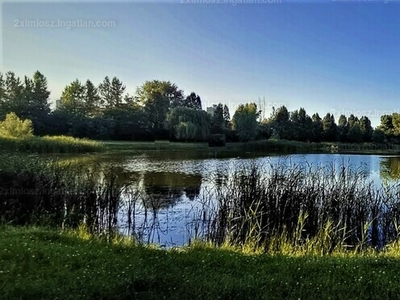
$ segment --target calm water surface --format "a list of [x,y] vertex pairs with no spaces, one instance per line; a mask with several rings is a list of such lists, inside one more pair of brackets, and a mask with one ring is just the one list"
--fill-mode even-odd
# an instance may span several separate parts
[[[312,167],[325,166],[338,166],[345,165],[362,172],[377,185],[386,184],[400,179],[400,157],[394,156],[365,155],[323,154],[306,154],[280,155],[272,154],[255,157],[250,152],[233,157],[219,157],[215,154],[179,151],[175,152],[161,151],[143,151],[143,152],[108,154],[100,154],[91,156],[68,158],[69,160],[88,165],[95,163],[106,164],[114,166],[122,177],[128,178],[132,186],[140,192],[136,198],[133,227],[127,228],[127,209],[122,206],[120,211],[119,226],[121,231],[127,234],[135,233],[144,243],[156,243],[167,247],[186,244],[195,234],[198,229],[195,222],[200,216],[205,200],[210,198],[213,185],[211,179],[219,175],[228,173],[235,168],[254,163],[264,166],[283,164],[289,167],[295,165],[308,165]],[[132,201],[132,198],[127,198],[123,201]]]

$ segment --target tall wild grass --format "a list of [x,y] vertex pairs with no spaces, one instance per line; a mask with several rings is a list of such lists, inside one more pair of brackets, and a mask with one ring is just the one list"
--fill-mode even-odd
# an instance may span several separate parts
[[[400,206],[400,184],[377,186],[370,181],[363,170],[344,166],[286,165],[268,165],[246,164],[210,179],[212,188],[202,194],[203,205],[197,213],[198,219],[194,223],[196,237],[218,246],[226,244],[252,250],[291,254],[298,253],[328,254],[339,251],[361,251],[367,249],[380,249],[385,245],[395,242],[399,238]],[[143,236],[142,227],[137,224],[136,219],[139,200],[145,201],[146,197],[141,190],[113,166],[107,167],[93,164],[89,167],[61,164],[56,161],[44,160],[34,156],[1,155],[0,160],[0,223],[15,225],[48,225],[61,228],[77,228],[83,224],[91,234],[113,236],[121,225],[121,217],[125,217],[133,237]],[[147,215],[146,203],[142,203]]]
[[75,138],[67,136],[43,136],[45,137],[31,136],[18,138],[12,137],[0,136],[0,150],[11,152],[20,152],[43,153],[75,153],[98,152],[104,148],[101,143],[92,140]]
[[215,200],[213,209],[203,214],[203,220],[207,225],[204,232],[208,240],[216,245],[228,244],[243,247],[252,247],[270,252],[316,253],[323,254],[350,249],[356,251],[371,247],[377,249],[397,239],[399,234],[400,201],[399,184],[378,187],[369,181],[363,169],[356,169],[342,165],[338,167],[333,165],[323,167],[294,165],[289,167],[284,165],[261,166],[254,164],[240,166],[223,177],[215,178],[216,186],[213,196]]
[[2,224],[17,225],[42,225],[63,228],[76,228],[83,224],[92,234],[114,233],[117,222],[117,215],[121,202],[121,195],[126,187],[124,180],[119,180],[119,174],[111,167],[102,167],[98,165],[94,165],[89,168],[85,167],[60,164],[55,160],[45,160],[34,155],[28,156],[1,154],[0,159],[0,220]]

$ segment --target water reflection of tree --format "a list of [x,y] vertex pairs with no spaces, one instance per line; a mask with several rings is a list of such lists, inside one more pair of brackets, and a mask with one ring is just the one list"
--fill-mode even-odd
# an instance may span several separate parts
[[380,164],[380,175],[382,179],[389,180],[399,180],[400,178],[400,157],[385,157],[381,159]]
[[146,208],[156,210],[173,206],[179,201],[184,194],[191,200],[193,200],[199,195],[202,181],[202,176],[200,175],[166,172],[148,172],[143,175],[143,179],[144,195],[143,194],[144,205]]

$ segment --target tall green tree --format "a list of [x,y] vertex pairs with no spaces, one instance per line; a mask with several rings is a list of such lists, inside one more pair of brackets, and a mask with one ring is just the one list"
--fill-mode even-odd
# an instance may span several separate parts
[[50,92],[48,88],[48,83],[46,78],[43,74],[38,71],[36,71],[33,76],[33,83],[32,96],[29,100],[29,113],[27,117],[31,119],[33,123],[34,129],[35,134],[41,134],[47,131],[46,127],[49,127],[48,120],[51,111],[49,102]]
[[349,127],[347,119],[345,115],[342,115],[339,117],[337,129],[338,136],[338,140],[341,142],[347,142],[348,138],[349,131]]
[[276,109],[274,107],[271,116],[268,121],[271,127],[272,132],[272,136],[281,139],[291,139],[293,135],[292,132],[292,128],[290,120],[290,114],[285,105],[280,107]]
[[124,99],[123,101],[125,105],[132,107],[134,107],[138,106],[137,102],[135,101],[135,97],[130,95],[128,92],[126,95],[125,93]]
[[315,142],[321,142],[323,133],[323,125],[322,120],[318,113],[314,113],[312,117],[312,141]]
[[337,124],[336,126],[334,115],[327,113],[323,119],[322,122],[323,127],[323,131],[322,136],[324,141],[334,142],[337,141]]
[[380,124],[377,128],[383,132],[384,132],[385,136],[389,139],[393,136],[394,136],[395,130],[394,128],[392,115],[382,115],[380,119]]
[[393,127],[394,135],[399,136],[400,136],[400,114],[396,113],[393,113],[392,116],[392,123]]
[[101,107],[109,107],[112,102],[111,87],[111,82],[109,77],[107,76],[106,76],[103,81],[103,82],[99,84],[98,89],[100,97],[100,103]]
[[16,76],[14,72],[10,71],[6,73],[6,77],[4,83],[5,89],[5,93],[4,98],[1,104],[2,105],[1,110],[3,119],[6,114],[11,112],[15,112],[18,116],[25,115],[27,104],[24,100],[26,99],[24,89],[24,85],[20,78]]
[[352,126],[349,128],[348,141],[352,143],[359,143],[363,142],[363,134],[360,125],[359,120],[355,121],[357,122],[352,123]]
[[290,114],[290,119],[292,131],[291,135],[293,140],[294,139],[300,141],[306,141],[310,140],[310,136],[312,132],[312,120],[307,114],[304,108],[300,108],[299,110],[296,110]]
[[98,90],[90,80],[88,79],[85,84],[84,89],[84,107],[85,115],[90,116],[94,116],[98,114],[100,106],[101,98],[98,92]]
[[61,103],[61,109],[71,114],[76,115],[85,115],[85,88],[77,78],[76,80],[71,83],[65,87],[63,91],[60,99]]
[[246,103],[245,105],[241,104],[237,109],[232,119],[233,129],[237,131],[237,135],[239,136],[240,141],[245,142],[252,140],[254,140],[257,134],[258,123],[257,120],[261,112],[257,109],[257,105],[254,103]]
[[123,97],[126,87],[117,77],[113,77],[111,84],[111,101],[110,106],[113,107],[121,107],[123,103]]
[[176,107],[169,112],[167,120],[168,120],[169,124],[170,133],[174,135],[177,140],[194,141],[207,141],[210,133],[211,125],[210,117],[205,111],[194,108],[182,107]]
[[48,83],[46,78],[43,74],[38,71],[36,71],[33,76],[33,103],[31,103],[32,110],[34,111],[36,115],[41,116],[47,116],[50,112],[50,107],[49,100],[50,92],[48,89]]
[[213,133],[222,133],[224,128],[224,123],[223,105],[222,103],[218,103],[215,107],[211,120],[212,127],[213,129]]
[[[103,110],[102,119],[108,121],[102,123],[107,123],[107,127],[109,130],[108,134],[110,138],[117,139],[128,139],[133,140],[136,133],[147,131],[149,128],[149,124],[145,113],[143,108],[139,107],[128,106],[120,107],[107,108]],[[105,135],[102,132],[101,135]]]
[[171,107],[176,106],[180,106],[175,103],[182,103],[183,99],[183,91],[179,89],[176,85],[168,81],[162,81],[155,80],[151,81],[147,81],[141,86],[137,89],[136,93],[136,97],[137,102],[143,106],[146,113],[151,124],[152,124],[152,128],[156,130],[165,128],[167,115]]
[[21,97],[19,102],[21,106],[21,108],[19,111],[19,116],[23,118],[31,118],[32,113],[31,112],[31,107],[34,102],[34,85],[33,80],[32,80],[26,76],[24,77],[23,86],[23,93]]
[[12,72],[7,72],[4,78],[3,74],[0,74],[0,113],[2,117],[11,112],[22,118],[29,118],[33,123],[35,133],[40,134],[44,132],[45,130],[47,119],[50,113],[50,105],[48,101],[50,93],[47,86],[47,80],[44,75],[37,71],[33,74],[33,80],[26,76],[25,75],[23,81]]
[[385,138],[386,141],[391,143],[400,141],[399,140],[400,124],[399,118],[399,114],[395,113],[391,115],[382,115],[381,118],[381,122],[377,129],[378,129],[384,132]]
[[[191,94],[186,97],[182,105],[179,105],[185,107],[197,109],[202,109],[202,105],[200,96],[193,92]],[[174,104],[176,104],[175,102]]]
[[363,140],[362,132],[360,127],[360,123],[358,117],[357,117],[352,114],[351,114],[348,119],[348,132],[347,141],[351,143],[361,143]]
[[375,143],[384,143],[385,141],[385,135],[383,131],[377,128],[373,131],[372,140]]
[[363,115],[359,121],[362,138],[363,142],[370,142],[372,141],[373,129],[371,125],[371,122],[368,117],[364,116]]
[[107,75],[99,86],[100,102],[101,105],[108,108],[116,107],[120,107],[123,103],[124,98],[124,94],[126,87],[121,80],[120,81],[117,77],[113,77],[111,81]]
[[357,117],[352,114],[351,114],[348,119],[349,130],[350,128],[351,130],[351,126],[352,127],[359,121]]

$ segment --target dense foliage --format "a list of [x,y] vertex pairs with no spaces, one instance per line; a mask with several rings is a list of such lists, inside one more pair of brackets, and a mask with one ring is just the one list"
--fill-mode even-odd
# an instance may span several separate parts
[[170,133],[172,136],[178,140],[193,141],[206,141],[210,134],[210,117],[205,111],[198,108],[180,107],[176,107],[171,110],[167,117]]
[[49,100],[50,93],[45,76],[37,70],[31,79],[26,76],[22,80],[12,72],[0,73],[0,120],[4,120],[7,114],[13,112],[19,118],[32,120],[33,131],[34,135],[66,135],[106,140],[143,140],[166,139],[182,141],[206,141],[211,134],[225,134],[227,142],[241,141],[245,142],[253,140],[270,138],[308,142],[331,142],[354,143],[368,142],[383,143],[400,143],[400,114],[382,115],[380,126],[374,130],[368,116],[341,115],[336,121],[334,115],[329,113],[322,117],[317,113],[308,116],[304,108],[289,112],[285,106],[274,108],[269,118],[261,119],[265,112],[258,111],[256,103],[240,104],[234,113],[232,119],[227,105],[221,103],[214,105],[206,112],[202,110],[202,101],[199,95],[193,92],[188,95],[174,83],[169,81],[151,80],[138,87],[134,95],[127,94],[125,84],[116,77],[111,78],[107,76],[97,86],[88,79],[83,84],[78,78],[65,87],[55,109],[51,110]]
[[241,141],[245,141],[246,142],[255,139],[257,132],[258,125],[257,120],[259,115],[259,111],[257,111],[257,105],[254,103],[249,103],[251,104],[240,105],[236,111],[233,117],[232,124],[233,122],[233,127],[236,131]]

